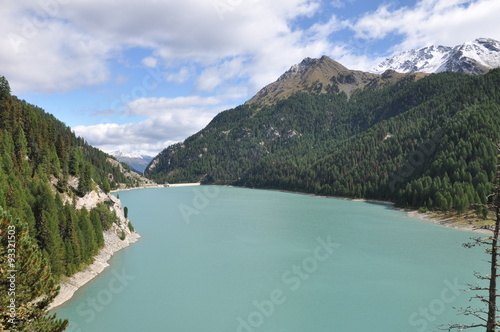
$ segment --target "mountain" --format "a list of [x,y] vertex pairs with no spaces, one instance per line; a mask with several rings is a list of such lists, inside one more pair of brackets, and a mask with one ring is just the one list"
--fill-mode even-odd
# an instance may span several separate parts
[[147,166],[152,160],[153,158],[152,156],[144,155],[137,153],[132,153],[121,151],[115,151],[111,153],[117,160],[126,164],[132,168],[132,170],[140,174],[142,174]]
[[[69,127],[42,109],[12,95],[8,81],[0,76],[0,253],[0,279],[9,281],[0,285],[0,330],[54,332],[63,331],[68,324],[66,320],[57,320],[54,315],[48,316],[48,307],[59,291],[58,285],[61,280],[87,267],[105,244],[104,233],[108,244],[114,241],[120,242],[133,232],[133,228],[124,215],[119,200],[109,195],[111,189],[139,185],[143,180],[139,175],[130,174],[130,170],[111,156],[87,144],[84,139],[77,137]],[[14,319],[10,308],[14,308]]]
[[[361,84],[348,95],[343,92],[314,91],[307,88],[311,81],[309,73],[317,73],[321,60],[306,59],[301,65],[295,66],[270,87],[282,85],[283,81],[294,82],[292,89],[297,92],[281,92],[269,87],[248,103],[220,113],[206,127],[183,142],[170,146],[155,157],[146,170],[144,175],[159,182],[202,182],[206,184],[228,184],[247,187],[279,189],[324,195],[389,200],[401,206],[426,209],[465,212],[480,203],[485,203],[487,194],[493,191],[497,159],[496,145],[500,140],[500,68],[483,75],[471,75],[449,72],[423,76],[407,75],[381,85]],[[360,82],[375,75],[356,74]],[[380,75],[376,83],[385,75],[395,75],[390,71]],[[477,207],[478,214],[485,213],[481,207]],[[335,66],[341,74],[343,67]],[[296,78],[304,77],[305,81]]]
[[405,51],[387,59],[374,68],[374,72],[381,73],[387,70],[392,70],[403,73],[415,72],[436,73],[447,71],[471,74],[483,74],[492,69],[500,66],[500,42],[492,39],[484,38],[480,38],[454,47],[442,46],[431,46],[415,50]]
[[387,84],[391,84],[407,75],[389,71],[384,75],[379,75],[360,71],[350,70],[339,63],[324,55],[319,59],[305,58],[301,63],[294,65],[287,71],[275,82],[268,85],[261,90],[252,98],[245,103],[248,104],[271,104],[289,97],[297,92],[322,93],[339,93],[343,92],[349,97],[355,90],[369,86],[382,86]]

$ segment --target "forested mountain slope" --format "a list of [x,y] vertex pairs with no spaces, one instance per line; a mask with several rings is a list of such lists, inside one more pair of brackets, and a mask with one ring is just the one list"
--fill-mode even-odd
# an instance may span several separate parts
[[[69,127],[41,109],[11,95],[8,81],[0,76],[0,284],[0,330],[25,331],[61,331],[67,323],[45,316],[48,305],[57,293],[57,284],[62,276],[72,274],[91,263],[100,248],[104,245],[103,232],[117,221],[117,217],[104,202],[91,210],[75,208],[74,201],[94,190],[102,190],[106,192],[121,185],[134,185],[137,180],[126,176],[110,156],[90,146],[82,139],[75,136]],[[7,309],[14,299],[14,310]]]
[[402,206],[421,207],[445,210],[455,209],[462,212],[472,207],[473,203],[484,202],[486,195],[491,192],[496,166],[496,145],[500,140],[500,70],[496,69],[482,76],[451,73],[433,74],[419,80],[403,79],[391,85],[356,90],[349,99],[345,93],[326,93],[320,94],[298,93],[289,98],[270,105],[250,104],[220,113],[206,128],[181,143],[168,147],[153,160],[144,174],[158,181],[178,182],[182,181],[240,185],[249,187],[282,189],[326,195],[391,200]]

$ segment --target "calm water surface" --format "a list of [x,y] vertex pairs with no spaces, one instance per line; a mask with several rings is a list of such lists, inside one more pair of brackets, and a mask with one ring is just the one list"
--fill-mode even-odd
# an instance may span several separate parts
[[453,308],[469,305],[470,293],[462,292],[467,282],[475,282],[472,271],[485,271],[487,267],[481,250],[464,249],[461,245],[476,234],[448,229],[410,218],[386,205],[316,197],[278,192],[224,187],[185,187],[135,190],[119,192],[121,200],[129,209],[129,217],[142,237],[139,242],[116,254],[110,262],[111,266],[89,284],[79,290],[71,301],[57,309],[58,316],[70,319],[71,325],[68,331],[102,332],[117,331],[218,332],[297,332],[368,331],[377,332],[436,331],[436,325],[452,322],[469,322],[464,316],[457,317]]

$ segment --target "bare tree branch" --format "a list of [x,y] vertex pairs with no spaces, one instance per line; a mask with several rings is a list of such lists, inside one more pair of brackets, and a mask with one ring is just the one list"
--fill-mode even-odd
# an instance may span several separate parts
[[[463,244],[464,247],[471,248],[478,246],[487,246],[485,252],[489,255],[490,275],[482,275],[477,272],[474,272],[475,277],[480,280],[488,280],[488,287],[476,285],[469,285],[471,291],[488,291],[488,296],[476,295],[469,300],[475,299],[486,305],[487,309],[476,309],[469,307],[458,309],[463,315],[475,317],[486,324],[452,324],[448,326],[447,331],[457,330],[460,331],[467,329],[479,327],[485,327],[487,332],[495,332],[496,328],[500,326],[498,322],[499,314],[498,316],[499,309],[495,300],[500,296],[497,292],[497,284],[499,261],[500,250],[498,243],[500,232],[500,161],[497,165],[497,170],[495,188],[495,192],[487,196],[485,200],[491,203],[485,204],[476,204],[476,206],[486,207],[495,212],[495,221],[494,225],[483,227],[493,232],[491,236],[484,238],[474,238],[471,242]],[[500,143],[496,145],[500,156]]]

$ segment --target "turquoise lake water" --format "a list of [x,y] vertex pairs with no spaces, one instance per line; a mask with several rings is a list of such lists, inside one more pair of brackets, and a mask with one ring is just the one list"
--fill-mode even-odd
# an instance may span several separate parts
[[466,249],[461,246],[477,234],[448,229],[423,221],[406,217],[405,213],[391,209],[389,205],[317,197],[279,192],[225,187],[203,187],[192,187],[143,189],[119,192],[122,203],[129,208],[129,217],[142,237],[140,241],[116,254],[110,261],[111,265],[101,275],[79,290],[71,300],[57,309],[57,316],[70,319],[70,331],[108,332],[112,331],[221,332],[380,332],[435,331],[437,325],[453,322],[470,323],[470,318],[456,315],[456,308],[478,303],[468,301],[472,293],[464,291],[466,283],[475,283],[474,271],[487,271],[483,249]]

